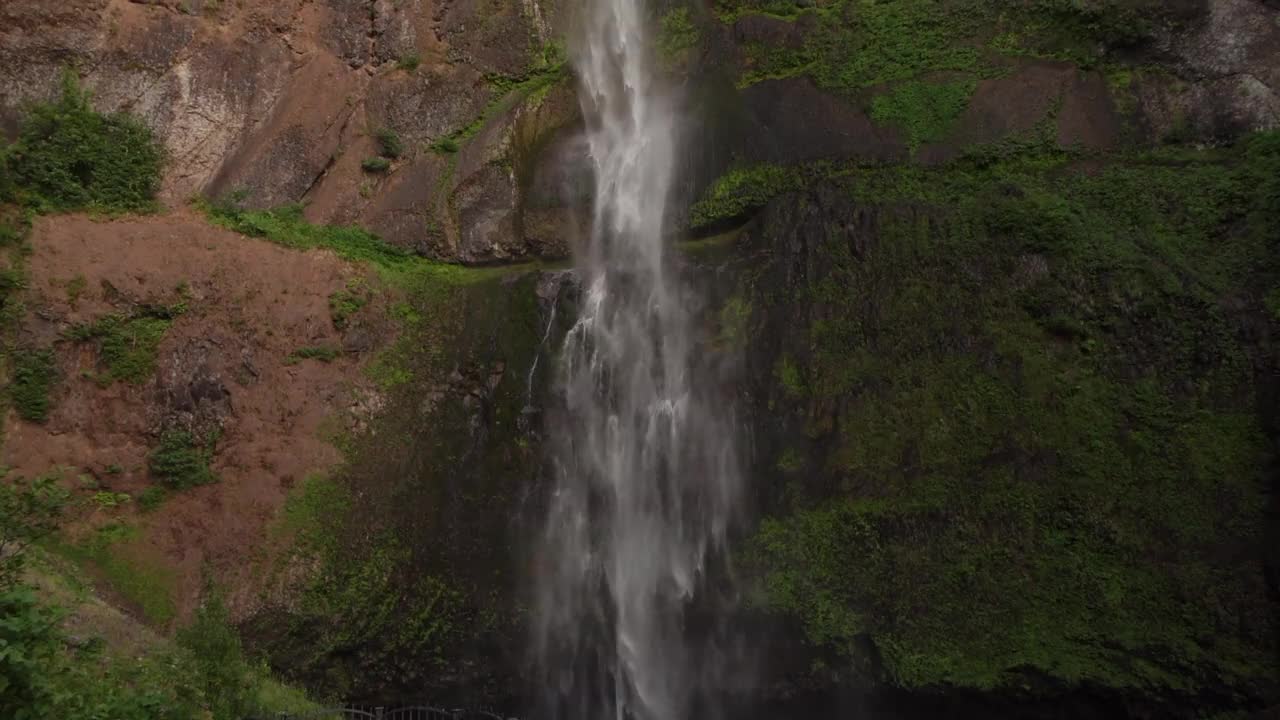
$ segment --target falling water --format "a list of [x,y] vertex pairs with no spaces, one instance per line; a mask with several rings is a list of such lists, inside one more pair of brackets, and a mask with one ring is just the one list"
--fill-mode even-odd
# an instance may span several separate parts
[[535,651],[546,716],[569,720],[674,720],[689,716],[708,689],[720,658],[713,635],[700,631],[690,616],[713,586],[709,574],[720,559],[739,493],[731,417],[713,379],[700,369],[692,312],[698,298],[669,267],[661,239],[676,157],[676,101],[653,68],[648,30],[653,19],[640,0],[584,0],[571,42],[595,176],[594,222],[591,238],[577,259],[581,290],[578,315],[561,351],[558,384],[560,411],[550,424],[555,487],[549,500],[539,576]]

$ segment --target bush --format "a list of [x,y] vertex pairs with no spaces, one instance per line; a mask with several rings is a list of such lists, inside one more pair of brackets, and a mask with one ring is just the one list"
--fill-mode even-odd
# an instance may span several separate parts
[[401,157],[404,151],[404,146],[398,134],[389,128],[381,128],[376,132],[375,136],[380,148],[380,153],[383,158],[394,159]]
[[218,479],[209,466],[212,455],[212,443],[198,443],[192,434],[184,431],[170,430],[162,434],[159,445],[153,450],[148,459],[148,466],[152,477],[170,489],[179,490],[212,483]]
[[20,478],[14,481],[0,480],[0,590],[7,590],[15,585],[22,572],[25,561],[24,551],[33,543],[56,531],[69,498],[69,492],[58,485],[54,476],[44,476],[28,482]]
[[58,373],[52,350],[27,350],[19,349],[15,354],[13,375],[9,390],[14,407],[20,417],[33,422],[43,422],[47,420],[50,407],[49,393]]
[[211,716],[217,719],[238,720],[253,710],[257,681],[244,657],[241,640],[229,623],[228,613],[221,599],[215,595],[199,608],[191,624],[177,633],[178,645],[189,651],[195,660],[197,681],[202,687]]
[[34,105],[21,125],[17,143],[7,151],[6,171],[0,177],[0,193],[11,192],[14,183],[29,195],[25,199],[40,210],[59,211],[86,209],[116,212],[140,212],[152,209],[159,184],[163,153],[149,130],[132,117],[122,114],[103,115],[92,110],[89,95],[81,89],[75,75],[69,71],[64,75],[61,99],[53,103]]
[[368,172],[374,172],[379,173],[387,171],[390,167],[390,161],[382,157],[373,157],[365,159],[362,163],[362,169]]
[[397,61],[397,68],[409,72],[415,71],[419,66],[421,62],[420,56],[416,53],[411,53],[403,56]]

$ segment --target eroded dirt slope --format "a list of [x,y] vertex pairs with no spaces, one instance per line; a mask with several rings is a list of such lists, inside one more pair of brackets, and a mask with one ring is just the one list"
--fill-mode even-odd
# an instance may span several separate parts
[[[121,522],[138,530],[111,550],[171,587],[174,612],[152,618],[163,622],[184,615],[198,599],[207,571],[243,601],[252,561],[264,546],[264,534],[293,483],[340,460],[339,452],[326,439],[376,401],[360,369],[391,332],[382,322],[376,298],[339,333],[331,316],[330,296],[373,282],[365,270],[322,250],[299,252],[218,229],[190,214],[109,220],[78,215],[39,219],[31,237],[29,316],[21,334],[31,346],[55,345],[59,374],[48,422],[35,425],[11,413],[6,422],[3,463],[29,478],[61,467],[63,478],[84,488],[86,498],[98,492],[129,494],[134,500],[113,508],[87,501],[81,531]],[[181,307],[159,344],[153,371],[136,382],[112,379],[101,341],[73,339],[76,331],[109,316],[130,317],[155,306]],[[148,459],[163,433],[175,430],[212,440],[215,483],[169,493],[156,510],[142,511],[137,500],[156,481],[148,473]],[[308,347],[337,353],[331,362],[296,357]]]

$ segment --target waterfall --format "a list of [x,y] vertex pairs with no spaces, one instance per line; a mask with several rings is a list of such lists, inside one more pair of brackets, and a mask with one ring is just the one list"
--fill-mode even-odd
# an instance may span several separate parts
[[548,423],[554,475],[536,573],[535,662],[545,716],[570,720],[671,720],[688,717],[712,683],[719,657],[713,633],[701,632],[689,616],[714,586],[708,574],[721,559],[740,493],[732,417],[713,377],[707,377],[696,340],[693,311],[699,298],[670,267],[663,246],[664,217],[675,170],[677,102],[654,68],[649,31],[654,19],[639,0],[583,0],[570,41],[596,182],[592,235],[575,257],[581,288],[577,319],[564,340],[556,382],[559,411]]

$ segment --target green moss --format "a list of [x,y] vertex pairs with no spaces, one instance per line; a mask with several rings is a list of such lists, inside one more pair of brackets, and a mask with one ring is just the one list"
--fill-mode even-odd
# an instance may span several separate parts
[[718,178],[692,207],[690,213],[690,227],[696,230],[712,227],[719,223],[739,217],[750,211],[761,207],[774,197],[801,185],[801,172],[797,169],[769,164],[763,164],[745,168],[733,169]]
[[791,20],[808,11],[812,18],[800,47],[784,47],[755,43],[743,48],[745,62],[739,78],[740,87],[771,78],[808,74],[825,89],[849,94],[887,83],[917,80],[931,73],[946,72],[989,77],[1006,71],[998,55],[1061,59],[1087,67],[1106,64],[1117,50],[1131,50],[1151,41],[1155,27],[1186,22],[1185,11],[1153,0],[1136,3],[1120,1],[1038,0],[1021,4],[991,0],[886,0],[874,3],[861,0],[833,0],[805,12],[786,2],[722,2],[717,12],[723,21],[732,22],[753,12]]
[[666,13],[661,19],[656,45],[658,59],[663,68],[669,71],[686,67],[692,59],[692,54],[701,43],[700,32],[691,19],[688,7],[677,7]]
[[24,419],[35,422],[43,422],[47,420],[51,405],[49,394],[57,378],[57,367],[52,350],[39,350],[27,348],[17,350],[13,357],[14,364],[11,383],[8,389],[10,398],[18,415]]
[[20,194],[25,202],[46,212],[85,209],[113,212],[137,212],[153,210],[155,193],[159,187],[162,152],[149,130],[127,115],[102,115],[92,109],[88,94],[81,90],[75,75],[69,71],[64,76],[61,98],[54,103],[33,105],[22,121],[17,142],[5,152],[10,195]]
[[[1245,318],[1224,299],[1242,297],[1250,308],[1277,280],[1273,236],[1256,223],[1271,195],[1256,188],[1272,159],[1267,135],[1233,148],[1214,152],[1177,149],[1120,157],[1084,173],[1056,154],[1002,154],[936,168],[893,167],[853,169],[840,183],[875,226],[875,243],[856,257],[842,235],[818,237],[806,285],[779,296],[760,296],[764,316],[795,317],[791,303],[802,303],[814,320],[789,342],[812,353],[775,359],[780,390],[832,444],[822,474],[795,478],[801,491],[758,531],[750,550],[763,605],[800,617],[810,642],[836,650],[852,665],[867,661],[865,638],[872,640],[882,672],[899,687],[1010,688],[1086,684],[1182,697],[1225,686],[1244,704],[1273,684],[1276,617],[1251,551],[1224,562],[1227,549],[1258,547],[1269,449],[1260,426]],[[839,406],[838,423],[812,420]],[[793,466],[790,450],[775,460],[780,468]]]
[[564,49],[559,43],[548,43],[536,54],[534,63],[519,75],[490,74],[485,78],[495,94],[480,115],[461,127],[434,140],[429,146],[431,150],[444,154],[455,154],[463,145],[481,131],[490,121],[521,103],[539,101],[551,87],[567,77],[567,62]]
[[935,83],[910,81],[896,87],[890,93],[874,97],[871,108],[871,117],[876,123],[900,128],[903,132],[909,148],[913,151],[925,143],[940,141],[946,137],[956,121],[968,106],[969,101],[976,87],[976,82],[967,80],[947,83]]
[[218,478],[209,467],[215,443],[212,439],[198,439],[189,432],[170,430],[162,434],[158,446],[153,449],[148,458],[148,466],[152,479],[173,491],[217,482]]

